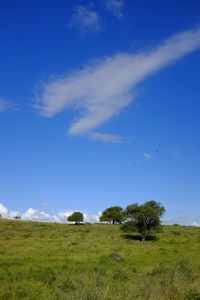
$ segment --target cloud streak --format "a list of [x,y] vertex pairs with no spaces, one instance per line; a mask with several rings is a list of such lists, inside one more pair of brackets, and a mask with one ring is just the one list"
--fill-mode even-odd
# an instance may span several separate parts
[[69,135],[86,135],[90,134],[98,127],[117,114],[124,108],[128,106],[135,98],[134,93],[136,86],[149,76],[175,62],[186,55],[200,48],[200,26],[198,28],[179,33],[166,40],[158,46],[152,49],[135,54],[123,53],[116,54],[110,57],[90,63],[80,70],[68,74],[55,80],[47,82],[43,87],[39,102],[37,102],[37,107],[42,115],[46,117],[52,117],[66,109],[78,111],[78,116],[71,125],[68,131]]
[[146,153],[145,151],[144,156],[146,160],[151,160],[153,158],[151,154],[147,152]]
[[117,135],[108,134],[104,134],[97,132],[93,133],[89,136],[89,138],[94,141],[99,141],[105,143],[113,142],[117,143],[121,142],[121,137]]

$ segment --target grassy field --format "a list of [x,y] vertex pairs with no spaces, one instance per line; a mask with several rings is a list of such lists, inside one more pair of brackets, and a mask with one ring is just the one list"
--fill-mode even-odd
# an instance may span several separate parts
[[121,232],[118,225],[92,225],[88,224],[80,226],[59,224],[52,224],[5,220],[0,219],[0,299],[121,299],[181,299],[196,300],[200,299],[200,229],[192,227],[170,226],[163,226],[163,231],[157,235],[157,239],[140,243],[137,236],[128,236]]

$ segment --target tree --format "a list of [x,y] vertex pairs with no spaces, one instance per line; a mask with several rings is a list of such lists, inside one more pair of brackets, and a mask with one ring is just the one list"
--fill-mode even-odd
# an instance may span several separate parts
[[21,218],[21,216],[20,215],[16,215],[14,218],[17,220],[20,220]]
[[79,222],[83,222],[83,219],[84,217],[82,213],[77,211],[78,212],[75,212],[66,219],[71,222],[72,221],[74,221],[76,225],[79,224],[81,223]]
[[108,222],[113,224],[118,223],[120,223],[121,225],[123,218],[123,209],[119,206],[112,206],[114,207],[110,207],[103,211],[103,212],[99,219],[100,219],[100,222]]
[[159,203],[153,200],[152,200],[140,205],[137,204],[137,203],[127,206],[125,211],[126,221],[122,226],[121,229],[125,231],[132,231],[139,232],[143,241],[149,236],[160,228],[161,224],[160,219],[163,214],[164,214],[165,210],[165,208]]

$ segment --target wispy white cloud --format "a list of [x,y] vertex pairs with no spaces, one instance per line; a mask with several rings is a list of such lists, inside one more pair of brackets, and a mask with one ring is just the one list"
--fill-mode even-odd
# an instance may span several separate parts
[[112,12],[113,15],[119,19],[122,19],[123,15],[122,11],[124,3],[124,0],[106,0],[106,9]]
[[72,109],[80,112],[79,116],[74,121],[69,129],[68,133],[72,135],[87,135],[102,124],[120,112],[120,110],[129,105],[135,98],[134,88],[147,77],[169,65],[186,55],[200,48],[200,26],[198,28],[180,33],[173,36],[165,41],[159,46],[148,51],[143,51],[136,54],[120,53],[107,58],[90,63],[80,70],[68,74],[55,80],[50,81],[44,85],[40,99],[37,103],[37,107],[42,115],[46,117],[51,117],[66,109]]
[[98,14],[93,10],[89,9],[82,5],[78,5],[80,6],[75,7],[74,12],[68,24],[68,25],[70,28],[74,27],[79,30],[80,34],[84,36],[84,35],[93,34],[99,31],[100,29],[100,23]]
[[97,141],[99,141],[104,143],[108,143],[113,142],[117,143],[121,142],[121,137],[117,135],[108,134],[104,134],[97,132],[90,134],[89,138],[92,140]]
[[4,99],[0,97],[0,112],[4,111],[10,107],[11,105],[9,102]]
[[[9,219],[13,219],[17,216],[20,216],[22,220],[34,221],[43,222],[50,222],[63,223],[67,223],[67,217],[73,213],[74,212],[73,210],[69,211],[61,211],[54,215],[47,214],[46,212],[36,210],[32,208],[26,209],[28,210],[23,213],[18,212],[20,211],[9,211],[7,207],[5,207],[1,202],[0,205],[0,213],[1,217]],[[100,212],[96,214],[88,214],[84,213],[84,222],[96,223],[99,222],[99,217],[102,213]]]
[[144,156],[146,160],[151,160],[153,158],[151,154],[147,152],[146,153],[145,151]]

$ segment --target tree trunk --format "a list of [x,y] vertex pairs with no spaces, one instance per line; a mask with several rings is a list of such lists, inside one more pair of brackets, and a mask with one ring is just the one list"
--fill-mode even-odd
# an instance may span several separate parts
[[145,241],[147,234],[142,234],[141,237],[141,242]]

